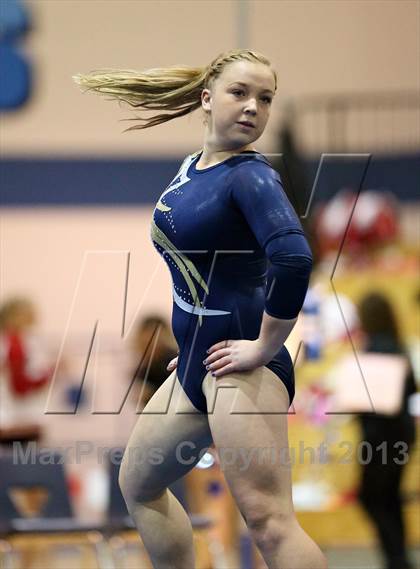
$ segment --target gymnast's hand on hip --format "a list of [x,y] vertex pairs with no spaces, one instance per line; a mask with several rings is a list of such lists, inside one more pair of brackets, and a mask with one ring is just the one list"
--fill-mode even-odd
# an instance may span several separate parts
[[213,376],[218,377],[234,371],[248,371],[264,365],[270,361],[276,352],[267,349],[258,338],[257,340],[226,340],[215,344],[207,350],[208,355],[203,362],[207,370],[211,372]]
[[171,360],[168,365],[167,368],[168,371],[173,371],[177,366],[178,360],[178,356],[177,356]]

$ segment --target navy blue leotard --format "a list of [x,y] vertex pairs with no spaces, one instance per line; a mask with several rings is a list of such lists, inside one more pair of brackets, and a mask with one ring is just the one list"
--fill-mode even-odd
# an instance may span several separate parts
[[[186,157],[177,174],[159,198],[153,213],[151,232],[153,243],[168,265],[173,281],[172,329],[179,348],[177,371],[178,379],[193,405],[203,413],[207,412],[206,399],[202,390],[202,383],[207,371],[203,363],[207,349],[217,342],[230,339],[258,339],[264,310],[273,317],[288,319],[295,318],[301,308],[307,288],[312,264],[312,257],[300,223],[284,192],[279,175],[263,155],[255,151],[245,151],[217,164],[198,171],[195,166],[202,152],[198,151]],[[286,386],[291,403],[294,396],[294,375],[292,361],[286,348],[279,344],[279,351],[266,367],[273,371]]]

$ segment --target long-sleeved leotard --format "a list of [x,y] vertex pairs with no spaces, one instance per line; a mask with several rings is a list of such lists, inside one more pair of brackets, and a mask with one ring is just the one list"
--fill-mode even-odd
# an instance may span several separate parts
[[[284,192],[279,175],[262,154],[252,151],[237,154],[220,163],[203,170],[197,170],[195,166],[202,151],[187,156],[179,171],[156,203],[151,226],[151,235],[154,245],[170,267],[173,283],[172,327],[179,349],[177,372],[178,379],[193,405],[203,413],[207,412],[206,399],[202,390],[202,383],[207,371],[203,363],[207,349],[217,342],[230,339],[243,339],[254,340],[258,338],[264,310],[271,316],[284,319],[294,319],[303,305],[312,265],[312,256],[299,221]],[[279,350],[266,367],[273,371],[286,386],[291,404],[294,395],[294,377],[292,361],[286,348],[279,344]]]

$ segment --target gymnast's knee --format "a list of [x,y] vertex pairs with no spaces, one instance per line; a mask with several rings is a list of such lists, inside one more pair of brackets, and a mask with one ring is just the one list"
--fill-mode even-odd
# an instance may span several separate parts
[[258,508],[249,510],[245,518],[248,529],[256,544],[260,550],[269,554],[276,551],[281,544],[288,536],[297,523],[294,513],[288,513],[274,512],[269,508],[265,509]]
[[150,471],[150,469],[146,468],[142,465],[131,464],[127,455],[125,455],[120,467],[118,481],[121,492],[127,505],[134,503],[140,503],[149,502],[158,499],[165,492],[166,488],[156,486],[155,478]]
[[287,537],[296,526],[297,522],[293,507],[290,501],[272,499],[276,494],[274,488],[269,492],[260,490],[248,485],[239,485],[236,491],[241,511],[244,517],[247,526],[258,547],[265,552],[275,551],[278,547]]

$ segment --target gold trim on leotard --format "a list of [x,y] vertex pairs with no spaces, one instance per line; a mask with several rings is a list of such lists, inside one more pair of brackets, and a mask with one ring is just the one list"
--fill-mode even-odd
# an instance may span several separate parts
[[[193,262],[184,254],[178,250],[167,236],[155,223],[153,214],[150,233],[152,240],[168,253],[183,276],[193,299],[194,305],[187,305],[193,308],[192,312],[198,314],[199,325],[202,326],[202,318],[203,314],[213,316],[229,314],[229,311],[210,309],[203,308],[203,303],[199,301],[196,287],[191,277],[197,281],[198,285],[202,287],[206,294],[209,294],[208,284],[200,274]],[[186,174],[189,167],[193,160],[202,150],[200,149],[186,157],[175,177],[160,197],[155,207],[158,211],[169,212],[173,208],[165,204],[162,201],[166,194],[178,188],[190,180]],[[178,296],[173,285],[175,302]],[[180,303],[177,303],[181,309],[186,310]],[[179,178],[178,183],[174,181]]]
[[[187,256],[179,251],[162,231],[157,226],[153,219],[152,221],[151,226],[151,236],[154,242],[158,244],[163,250],[169,254],[182,274],[190,291],[195,307],[201,308],[202,304],[199,300],[197,290],[189,274],[194,277],[197,282],[204,290],[208,295],[209,293],[208,285],[200,274],[195,266]],[[202,314],[198,315],[200,327],[202,323]]]

